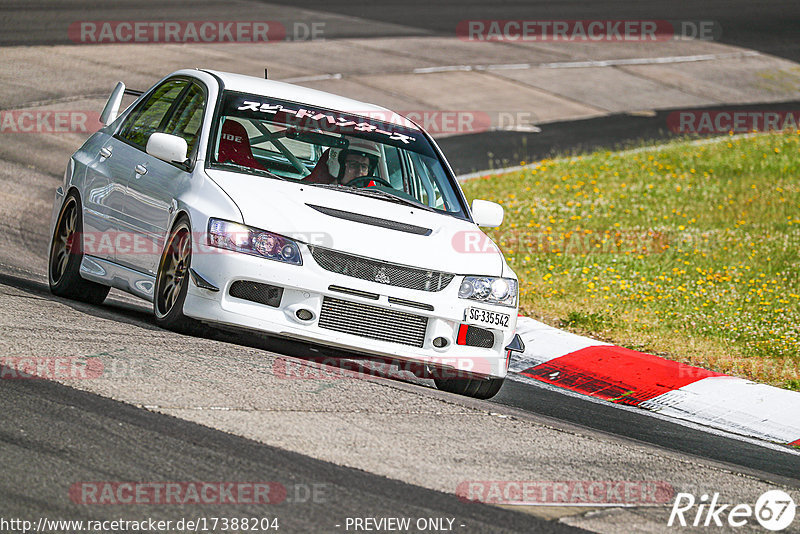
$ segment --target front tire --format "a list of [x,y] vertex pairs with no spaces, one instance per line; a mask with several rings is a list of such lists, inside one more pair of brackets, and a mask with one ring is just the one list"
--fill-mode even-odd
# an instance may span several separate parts
[[155,321],[158,326],[170,330],[183,333],[193,333],[197,328],[197,322],[183,315],[183,308],[189,285],[189,271],[191,264],[192,245],[190,224],[186,217],[181,217],[175,225],[169,235],[159,265],[154,293],[154,307]]
[[83,258],[82,213],[80,201],[76,193],[72,192],[65,199],[58,217],[51,242],[48,266],[48,280],[51,293],[57,296],[93,304],[100,304],[106,299],[111,287],[84,279],[80,275],[80,266]]
[[456,394],[472,397],[478,399],[487,399],[491,398],[497,394],[501,388],[504,382],[505,378],[492,378],[488,379],[460,377],[458,378],[434,378],[434,382],[439,390],[445,391]]

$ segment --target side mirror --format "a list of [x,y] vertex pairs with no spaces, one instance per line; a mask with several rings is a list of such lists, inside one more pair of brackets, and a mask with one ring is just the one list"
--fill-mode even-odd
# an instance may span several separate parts
[[494,202],[476,199],[472,201],[471,210],[474,221],[478,226],[487,227],[497,227],[502,224],[504,216],[504,210],[502,206]]
[[99,120],[102,124],[107,125],[111,123],[116,119],[121,103],[125,90],[125,84],[120,81],[117,84],[109,97],[105,106],[101,113]]
[[171,163],[184,163],[187,158],[188,147],[187,142],[182,138],[174,135],[157,132],[151,134],[147,142],[146,149],[147,153],[161,160]]

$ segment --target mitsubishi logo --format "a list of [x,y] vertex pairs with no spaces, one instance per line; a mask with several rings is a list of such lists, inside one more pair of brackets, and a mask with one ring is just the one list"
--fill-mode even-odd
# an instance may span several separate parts
[[386,284],[390,284],[390,280],[387,274],[386,275],[386,271],[385,267],[380,267],[375,276],[375,281],[379,283]]

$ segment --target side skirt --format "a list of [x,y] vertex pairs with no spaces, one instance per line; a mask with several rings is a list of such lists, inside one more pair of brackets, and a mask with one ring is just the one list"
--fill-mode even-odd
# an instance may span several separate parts
[[80,274],[83,278],[122,290],[151,302],[154,298],[155,277],[117,264],[112,262],[88,255],[84,255],[80,268]]

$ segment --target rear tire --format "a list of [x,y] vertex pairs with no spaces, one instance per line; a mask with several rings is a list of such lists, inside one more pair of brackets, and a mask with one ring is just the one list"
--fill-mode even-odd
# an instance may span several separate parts
[[496,395],[501,388],[505,380],[504,378],[492,378],[488,379],[463,377],[461,378],[434,378],[434,382],[439,390],[480,399],[488,399]]
[[163,328],[182,333],[193,334],[199,330],[199,323],[183,315],[183,308],[189,285],[189,271],[191,264],[191,230],[188,218],[182,215],[176,223],[170,233],[159,264],[154,293],[154,311],[156,324]]
[[82,213],[80,201],[76,193],[72,192],[65,199],[56,222],[50,248],[48,267],[48,280],[51,293],[57,296],[92,304],[101,304],[109,293],[110,287],[84,279],[80,275],[80,266],[83,258]]

